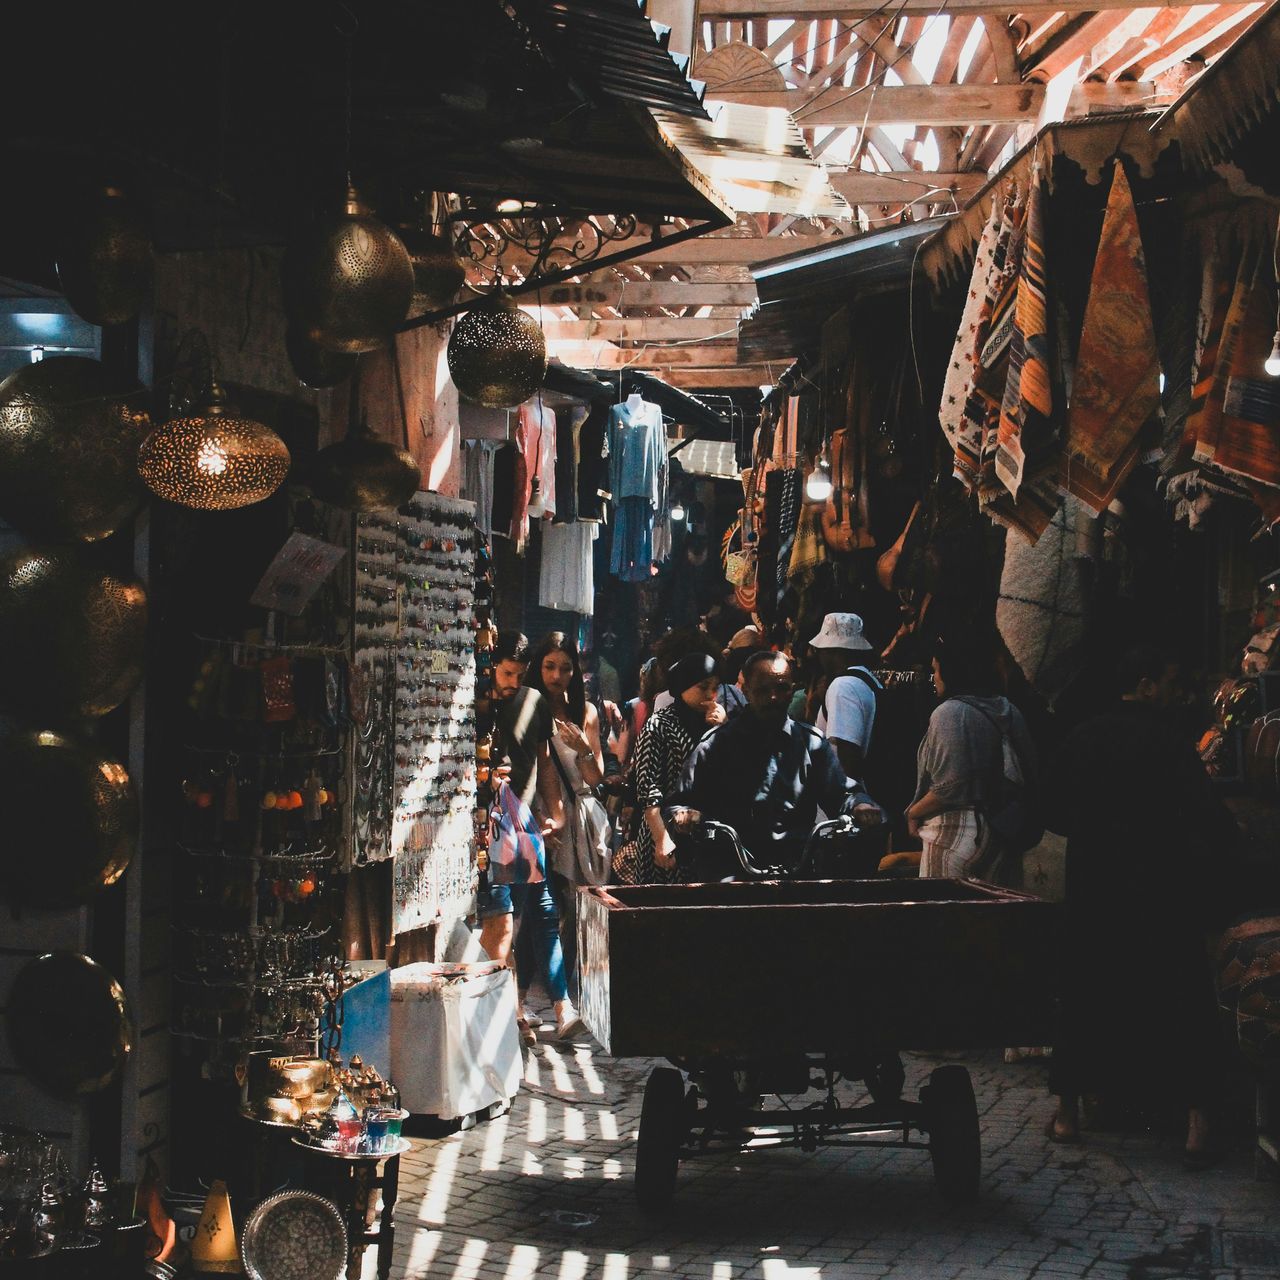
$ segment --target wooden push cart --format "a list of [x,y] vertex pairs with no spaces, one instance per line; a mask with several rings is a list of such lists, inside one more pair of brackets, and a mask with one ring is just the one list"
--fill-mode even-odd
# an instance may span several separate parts
[[[762,880],[750,882],[582,889],[579,901],[581,1012],[592,1033],[610,1055],[666,1058],[673,1064],[653,1069],[645,1090],[636,1157],[636,1192],[643,1207],[658,1210],[672,1199],[680,1161],[726,1145],[795,1145],[807,1150],[822,1144],[928,1147],[940,1191],[956,1201],[976,1196],[980,1173],[979,1121],[969,1073],[958,1063],[937,1067],[916,1102],[904,1099],[900,1050],[974,1049],[1050,1042],[1059,905],[977,882],[941,879],[838,881]],[[864,1080],[870,1100],[852,1107],[836,1097],[839,1080]],[[806,1104],[796,1096],[818,1088],[822,1100]]]

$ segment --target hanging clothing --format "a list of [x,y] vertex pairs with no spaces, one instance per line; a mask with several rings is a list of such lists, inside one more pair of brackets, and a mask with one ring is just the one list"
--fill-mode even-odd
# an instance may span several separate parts
[[610,405],[592,405],[583,423],[576,428],[577,472],[577,513],[580,520],[603,521],[605,500],[611,497],[610,484],[610,465],[606,450],[606,434],[610,419]]
[[660,503],[660,474],[666,458],[666,443],[660,408],[656,405],[638,398],[629,398],[611,409],[606,443],[610,466],[610,489],[617,503],[629,498],[646,498],[650,509],[657,509]]
[[516,462],[518,451],[514,444],[509,443],[498,447],[494,455],[491,509],[491,534],[507,538],[511,537],[514,518],[516,483]]
[[578,442],[582,424],[588,413],[586,406],[575,406],[571,409],[563,410],[557,415],[555,473],[555,521],[561,524],[572,524],[578,520],[578,474],[579,457]]
[[539,582],[539,604],[546,608],[571,612],[588,616],[594,613],[594,543],[599,534],[599,526],[588,521],[571,524],[543,524],[542,529],[541,560]]
[[511,536],[519,552],[523,552],[528,538],[531,504],[537,517],[555,512],[556,414],[544,405],[539,396],[519,407],[514,440],[517,450],[514,505]]
[[628,497],[617,502],[614,522],[610,572],[621,580],[628,582],[647,582],[652,575],[654,559],[653,548],[654,512],[647,499],[640,497]]
[[493,507],[495,456],[500,446],[500,441],[490,439],[468,440],[464,444],[464,475],[463,496],[476,505],[476,526],[486,538],[491,537],[493,530]]

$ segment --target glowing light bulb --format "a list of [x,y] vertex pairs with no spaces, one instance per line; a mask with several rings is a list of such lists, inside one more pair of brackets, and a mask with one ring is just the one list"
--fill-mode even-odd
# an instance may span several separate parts
[[813,470],[807,478],[805,486],[805,495],[807,500],[811,502],[824,502],[832,495],[833,487],[829,464],[825,458],[819,458]]
[[674,523],[684,523],[687,513],[682,501],[676,500],[671,507],[671,518]]
[[1264,363],[1265,372],[1272,377],[1280,377],[1280,331],[1274,335],[1272,351]]
[[227,470],[228,462],[227,453],[217,440],[206,440],[199,445],[195,461],[198,470],[206,475],[213,476],[220,475]]

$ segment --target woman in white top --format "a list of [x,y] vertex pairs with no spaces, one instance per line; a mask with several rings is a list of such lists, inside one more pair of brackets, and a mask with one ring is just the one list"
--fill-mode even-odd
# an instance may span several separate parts
[[576,894],[579,886],[598,884],[608,879],[610,853],[607,828],[601,825],[604,811],[595,793],[604,779],[600,722],[596,707],[586,699],[583,669],[576,643],[562,632],[550,632],[532,653],[526,682],[546,696],[553,714],[552,760],[564,791],[566,821],[563,830],[548,847],[549,867],[560,910],[562,945],[572,993],[577,981]]

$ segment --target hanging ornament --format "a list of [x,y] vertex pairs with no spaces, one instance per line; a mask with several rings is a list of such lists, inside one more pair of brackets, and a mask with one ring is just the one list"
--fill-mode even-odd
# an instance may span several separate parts
[[448,237],[422,228],[402,227],[399,233],[411,259],[414,284],[410,314],[417,315],[443,308],[451,304],[465,283],[466,275],[465,265]]
[[147,614],[146,592],[139,582],[119,579],[84,562],[71,548],[25,548],[0,559],[0,708],[38,718],[64,719],[107,714],[128,696],[142,674]]
[[530,398],[543,383],[547,366],[546,342],[541,327],[506,294],[499,293],[466,313],[455,326],[448,343],[447,357],[450,374],[460,393],[469,401],[489,408],[513,408]]
[[158,427],[142,442],[136,464],[146,485],[157,495],[175,503],[202,510],[232,510],[265,500],[284,482],[291,460],[287,446],[269,427],[231,412],[224,391],[212,380],[203,409],[190,415],[174,418]]
[[311,341],[331,352],[359,353],[385,347],[408,312],[414,289],[413,269],[405,246],[390,228],[369,214],[354,188],[349,188],[343,213],[322,218],[288,247],[282,266],[285,308],[292,325]]
[[137,447],[151,425],[138,400],[140,386],[123,386],[95,359],[62,356],[23,366],[0,383],[0,516],[25,532],[58,540],[98,540],[111,534],[137,510],[144,495],[134,464]]
[[60,286],[75,312],[90,323],[101,326],[121,324],[135,317],[152,297],[155,269],[155,249],[141,213],[120,188],[106,185],[88,199],[76,203],[76,211],[61,238],[55,259]]
[[286,332],[286,352],[292,368],[300,383],[312,389],[328,389],[346,381],[355,371],[358,358],[357,353],[342,353],[330,351],[313,341],[297,325],[291,325]]
[[5,1000],[9,1042],[19,1066],[48,1090],[60,1096],[94,1093],[106,1088],[118,1076],[132,1048],[133,1032],[123,989],[110,973],[90,957],[72,952],[61,951],[44,954],[24,965],[14,980]]
[[123,876],[133,856],[138,832],[138,802],[127,772],[120,763],[72,735],[50,730],[14,730],[0,738],[0,805],[7,816],[5,851],[0,854],[0,890],[11,902],[50,908],[82,905]]
[[421,473],[417,463],[409,452],[375,436],[368,430],[367,422],[357,426],[353,425],[345,439],[320,451],[313,462],[311,485],[313,493],[323,501],[353,512],[391,511],[403,506],[412,499],[421,484]]

